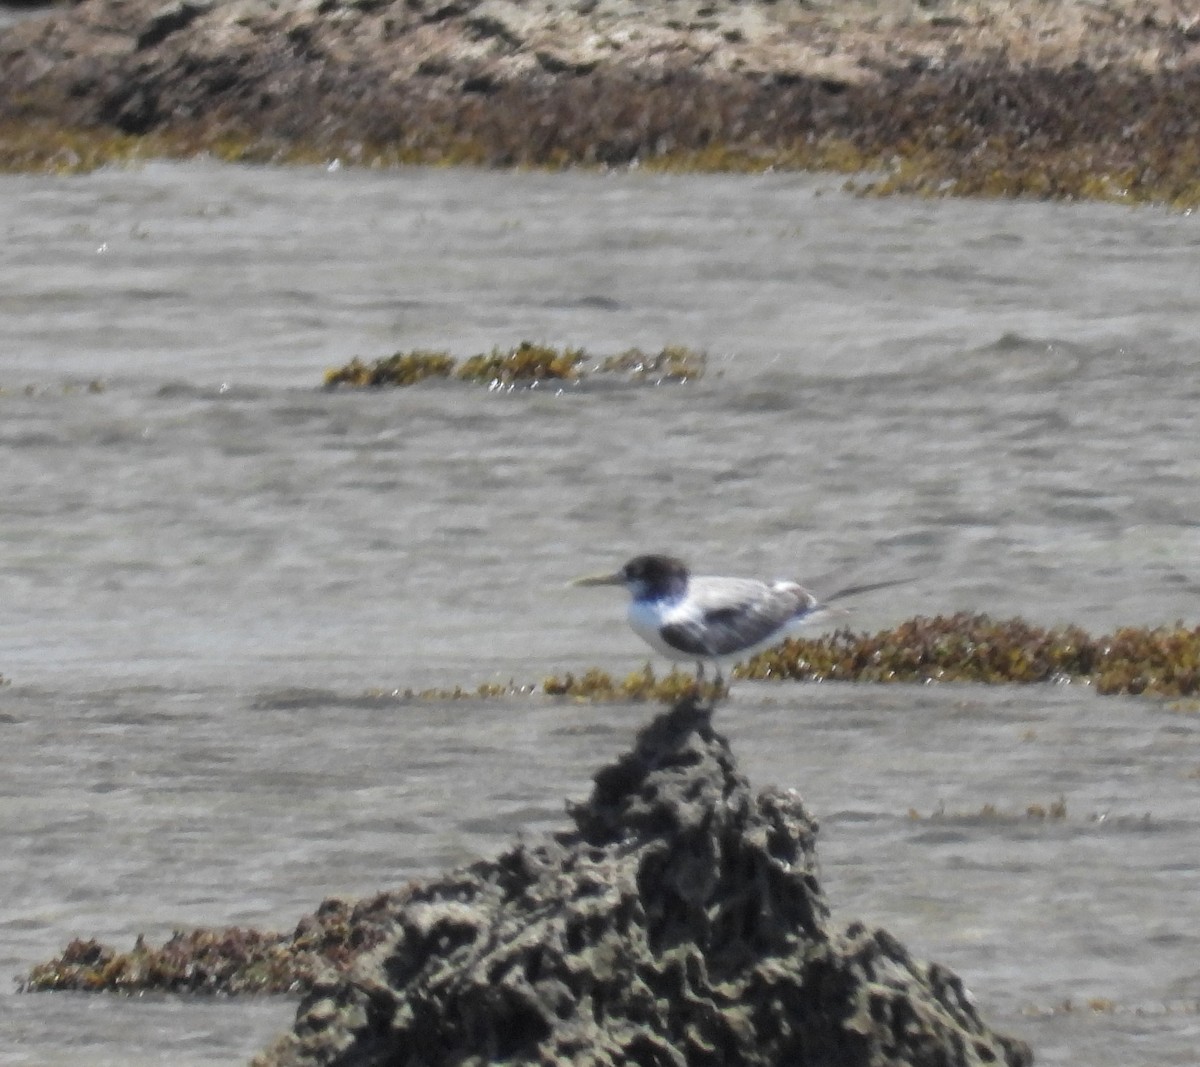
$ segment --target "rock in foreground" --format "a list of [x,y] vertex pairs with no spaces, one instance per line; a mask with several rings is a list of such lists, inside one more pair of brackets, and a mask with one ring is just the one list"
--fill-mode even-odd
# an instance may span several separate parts
[[576,828],[408,889],[391,934],[345,977],[318,981],[299,1009],[294,1029],[255,1061],[258,1066],[511,1063],[649,1064],[922,1065],[1030,1064],[1033,1056],[1022,1042],[996,1034],[983,1023],[958,978],[942,966],[915,961],[891,935],[856,924],[836,929],[814,871],[816,825],[795,793],[768,789],[755,797],[705,710],[684,701],[642,730],[632,751],[598,773],[591,798],[570,810]]

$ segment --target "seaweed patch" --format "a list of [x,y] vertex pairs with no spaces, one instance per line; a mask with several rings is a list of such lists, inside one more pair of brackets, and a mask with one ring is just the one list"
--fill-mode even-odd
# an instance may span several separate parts
[[707,364],[705,354],[681,345],[672,344],[653,354],[635,348],[604,358],[593,358],[581,348],[561,348],[525,341],[510,349],[497,348],[459,361],[445,351],[419,350],[397,353],[368,363],[357,357],[325,372],[324,387],[370,388],[388,386],[407,387],[429,379],[453,380],[487,385],[492,388],[511,388],[547,382],[578,383],[593,375],[609,376],[634,383],[653,384],[685,382],[702,378]]
[[995,620],[985,614],[961,613],[949,616],[919,617],[875,634],[856,634],[846,629],[815,639],[794,639],[759,654],[733,672],[738,678],[927,683],[953,681],[992,684],[1087,683],[1103,694],[1149,694],[1172,697],[1188,696],[1200,690],[1200,627],[1121,628],[1097,638],[1074,626],[1046,630],[1020,619]]

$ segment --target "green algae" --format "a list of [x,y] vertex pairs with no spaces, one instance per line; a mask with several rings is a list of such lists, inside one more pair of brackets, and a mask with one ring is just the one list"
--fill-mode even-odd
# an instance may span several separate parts
[[497,387],[510,387],[545,382],[577,383],[594,374],[620,376],[628,381],[643,383],[684,382],[704,376],[706,355],[681,345],[668,345],[657,353],[646,353],[637,348],[601,359],[592,358],[582,348],[558,348],[525,340],[511,349],[494,348],[488,353],[477,354],[461,361],[443,351],[419,350],[400,352],[368,363],[356,357],[344,365],[327,370],[324,377],[325,388],[369,388],[387,386],[407,387],[428,379],[450,379]]

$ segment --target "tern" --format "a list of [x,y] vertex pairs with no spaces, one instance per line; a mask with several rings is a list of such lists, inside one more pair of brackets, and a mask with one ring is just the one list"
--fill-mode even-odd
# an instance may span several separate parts
[[793,580],[768,582],[749,578],[693,575],[680,559],[657,554],[636,556],[614,573],[581,577],[571,584],[578,586],[624,585],[631,595],[627,616],[632,629],[657,652],[671,660],[695,660],[698,680],[703,680],[705,662],[713,663],[718,684],[723,684],[720,662],[778,644],[799,627],[837,613],[827,605],[843,598],[903,583],[904,579],[852,586],[839,590],[822,600]]

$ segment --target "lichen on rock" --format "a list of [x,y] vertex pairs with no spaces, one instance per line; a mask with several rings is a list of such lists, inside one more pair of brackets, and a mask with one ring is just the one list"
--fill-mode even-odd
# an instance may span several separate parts
[[689,1065],[825,1064],[843,1066],[1030,1064],[1029,1047],[986,1027],[958,978],[941,966],[915,961],[891,934],[856,923],[838,928],[816,877],[816,824],[796,792],[771,788],[755,795],[703,705],[684,699],[643,728],[632,750],[598,772],[590,798],[569,808],[574,827],[405,890],[395,910],[392,931],[345,974],[318,978],[299,1008],[293,1030],[254,1060],[258,1067],[480,1064],[484,1062]]

